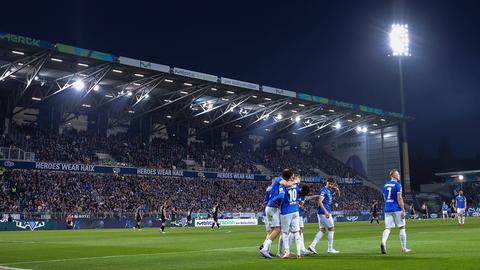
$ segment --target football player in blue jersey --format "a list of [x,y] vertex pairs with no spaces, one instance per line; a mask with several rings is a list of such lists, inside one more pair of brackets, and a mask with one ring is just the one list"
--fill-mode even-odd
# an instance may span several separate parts
[[384,208],[385,220],[385,229],[382,236],[382,240],[380,248],[382,254],[386,254],[387,250],[386,245],[391,229],[397,226],[400,230],[399,234],[403,253],[410,252],[411,250],[407,248],[406,242],[405,219],[406,214],[405,211],[405,207],[402,195],[402,188],[399,182],[400,178],[400,175],[397,169],[392,169],[390,172],[391,179],[384,185],[383,193],[385,202]]
[[467,201],[464,195],[463,194],[463,190],[459,190],[458,194],[455,198],[455,202],[456,210],[458,221],[461,226],[463,226],[465,221],[465,210],[467,205]]
[[442,206],[442,219],[444,219],[448,218],[448,208],[449,208],[445,201],[443,201]]
[[272,257],[270,254],[270,248],[273,240],[275,240],[280,233],[280,206],[283,200],[283,194],[279,193],[280,184],[287,188],[297,184],[299,180],[293,180],[294,173],[289,169],[285,169],[280,177],[275,178],[272,183],[271,188],[269,199],[265,210],[267,219],[270,225],[271,231],[267,238],[263,243],[263,247],[260,251],[261,255],[266,258],[271,259]]
[[320,229],[313,240],[308,249],[314,254],[318,254],[315,248],[317,243],[318,243],[326,232],[328,229],[328,247],[327,252],[331,254],[335,254],[340,252],[333,248],[334,230],[334,222],[333,218],[331,214],[331,207],[334,195],[340,196],[340,191],[334,179],[328,179],[325,186],[321,189],[319,198],[318,203],[317,215]]
[[297,260],[301,258],[301,249],[300,226],[300,220],[298,204],[299,189],[297,183],[289,187],[285,187],[284,185],[280,185],[279,192],[282,196],[282,200],[280,210],[281,229],[285,252],[282,258],[290,258],[289,231],[293,236],[295,240],[297,253],[296,256]]

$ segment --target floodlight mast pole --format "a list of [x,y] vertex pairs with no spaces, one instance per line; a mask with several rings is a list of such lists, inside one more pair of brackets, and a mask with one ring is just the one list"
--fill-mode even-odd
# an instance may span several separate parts
[[[396,56],[398,61],[399,77],[400,95],[401,107],[401,111],[402,117],[406,116],[404,84],[402,58],[410,56],[409,46],[408,27],[407,25],[403,25],[393,24],[392,27],[392,31],[390,35],[390,44],[392,48],[394,58]],[[405,192],[411,192],[410,170],[409,165],[409,154],[408,150],[407,129],[406,122],[404,118],[401,125],[402,133],[402,158],[403,184]]]
[[[401,124],[402,128],[402,147],[403,169],[403,176],[404,188],[405,192],[411,192],[410,172],[409,163],[409,153],[408,148],[407,131],[407,127],[406,122],[404,119]],[[404,87],[403,74],[402,61],[402,57],[398,57],[399,78],[400,86],[401,110],[401,114],[406,117],[405,100]]]

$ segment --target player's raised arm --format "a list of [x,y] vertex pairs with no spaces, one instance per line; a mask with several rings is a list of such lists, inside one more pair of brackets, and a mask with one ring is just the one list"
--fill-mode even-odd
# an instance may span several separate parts
[[321,196],[319,195],[313,195],[305,197],[305,200],[303,201],[307,201],[315,199]]
[[334,187],[335,191],[335,195],[339,197],[340,197],[341,193],[340,194],[340,190],[337,183],[335,181]]

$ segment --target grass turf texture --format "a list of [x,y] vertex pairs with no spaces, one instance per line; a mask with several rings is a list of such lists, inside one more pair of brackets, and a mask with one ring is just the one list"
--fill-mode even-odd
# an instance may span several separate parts
[[[258,247],[264,238],[264,226],[242,227],[225,227],[220,230],[207,228],[167,228],[167,234],[160,234],[158,229],[145,229],[141,231],[122,229],[99,230],[57,231],[34,231],[0,232],[0,265],[15,268],[38,269],[219,269],[285,269],[295,267],[295,269],[314,269],[325,268],[338,270],[349,269],[478,269],[480,262],[480,218],[468,218],[463,228],[451,220],[427,220],[407,221],[408,246],[413,250],[411,254],[401,254],[398,229],[393,229],[388,242],[388,255],[380,255],[379,246],[383,225],[369,224],[365,222],[345,223],[337,223],[334,246],[342,254],[330,255],[326,254],[327,242],[326,236],[316,245],[320,255],[304,257],[299,261],[295,259],[284,260],[277,258],[269,260],[260,257]],[[310,244],[318,228],[315,224],[307,224],[305,236],[306,245]],[[276,251],[277,240],[273,245],[272,252]]]

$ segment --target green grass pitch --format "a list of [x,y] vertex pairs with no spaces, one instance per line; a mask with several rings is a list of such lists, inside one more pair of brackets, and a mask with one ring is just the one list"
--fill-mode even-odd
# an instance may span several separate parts
[[[408,246],[413,250],[411,254],[401,254],[397,228],[392,231],[388,244],[389,255],[379,255],[379,246],[383,225],[371,225],[365,222],[345,223],[337,223],[334,247],[342,253],[330,256],[326,252],[327,245],[325,236],[316,247],[320,255],[304,257],[300,260],[292,259],[287,260],[276,258],[272,260],[262,259],[259,254],[258,246],[264,239],[264,226],[242,227],[227,227],[212,231],[208,228],[167,228],[167,234],[160,234],[157,229],[145,229],[141,231],[122,229],[101,230],[0,232],[0,269],[16,268],[29,269],[184,269],[329,269],[337,270],[352,269],[480,269],[480,218],[469,218],[461,229],[453,220],[429,220],[407,221]],[[306,246],[310,243],[317,231],[316,224],[307,224],[305,235]],[[271,251],[275,252],[277,241]]]

